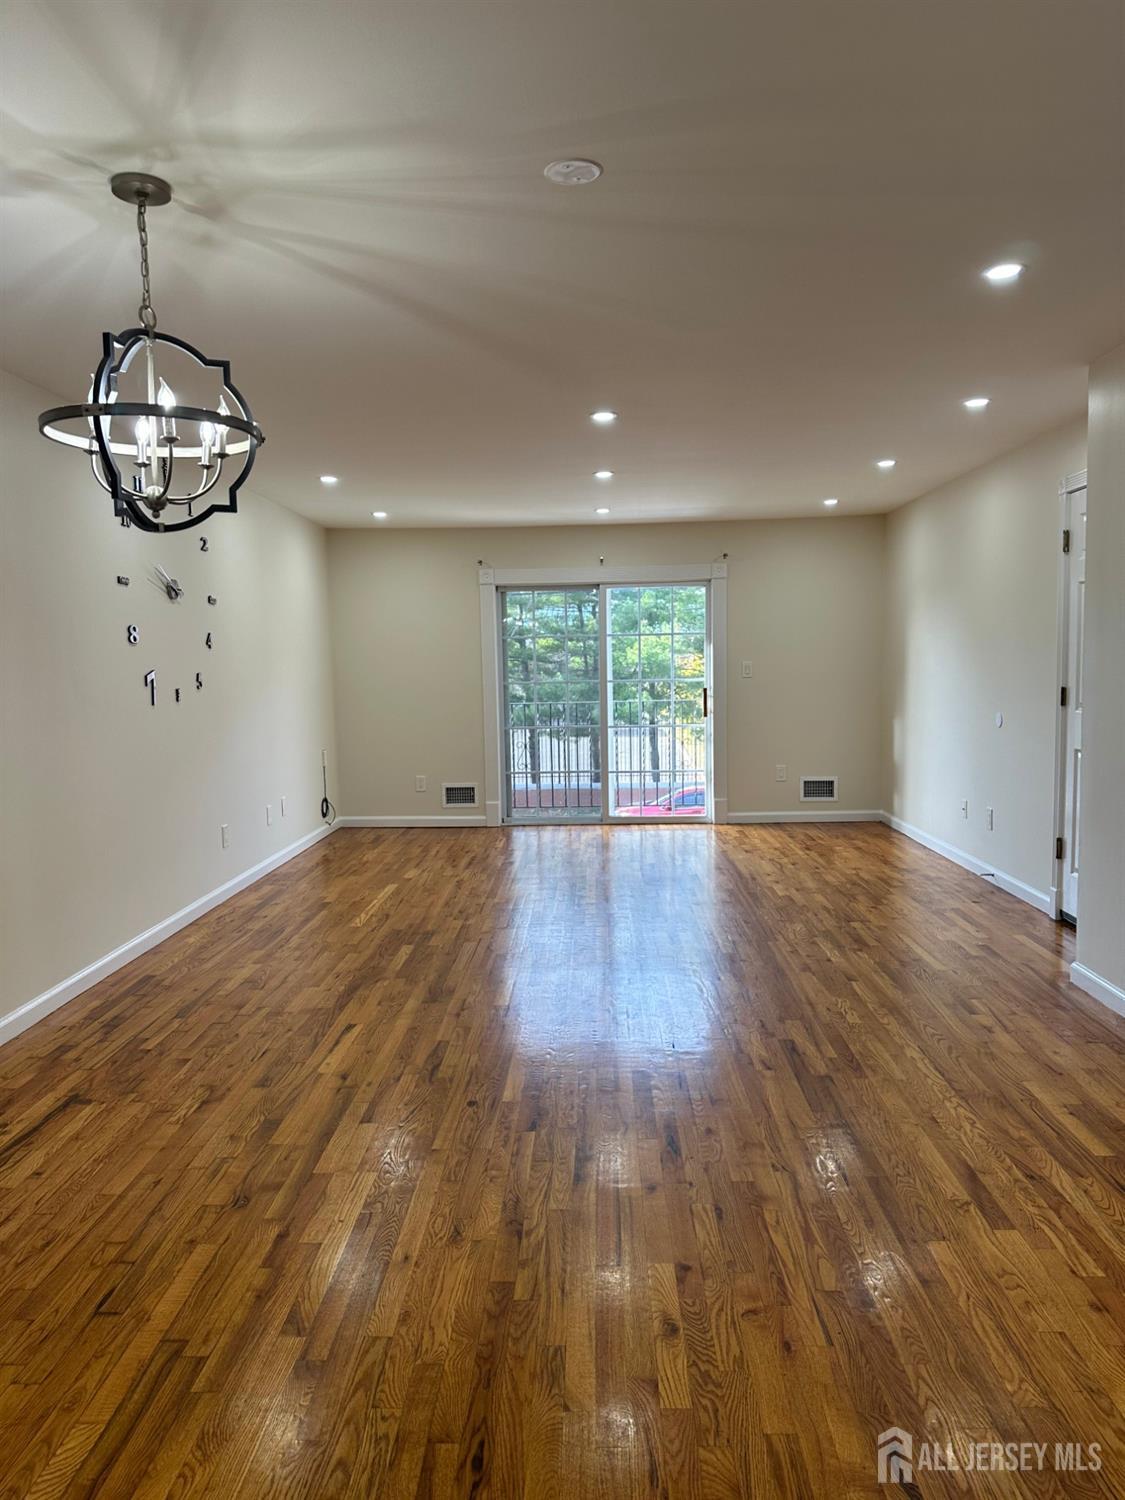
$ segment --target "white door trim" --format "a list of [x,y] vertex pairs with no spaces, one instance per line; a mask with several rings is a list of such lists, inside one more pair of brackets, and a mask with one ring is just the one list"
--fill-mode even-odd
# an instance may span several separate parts
[[485,793],[485,819],[487,826],[500,826],[502,822],[502,743],[500,723],[499,658],[499,620],[497,586],[492,569],[481,567],[479,571],[482,667],[484,713]]
[[725,560],[700,564],[662,565],[602,568],[479,568],[485,775],[485,814],[487,826],[500,826],[503,820],[501,707],[499,661],[500,628],[497,590],[501,588],[583,585],[711,582],[712,681],[711,694],[713,778],[713,823],[726,823],[728,804],[727,779],[726,688],[727,564]]
[[[593,568],[589,565],[576,568],[540,567],[500,568],[481,568],[481,574],[488,573],[494,586],[507,588],[564,586],[633,585],[700,582],[725,575],[726,562],[709,562],[704,564],[650,565],[641,567],[601,566]],[[721,568],[724,572],[718,576],[715,571]]]
[[[1063,549],[1063,534],[1071,525],[1072,495],[1087,489],[1087,472],[1083,470],[1066,477],[1059,485],[1059,499],[1056,637],[1057,641],[1055,700],[1056,723],[1054,767],[1054,806],[1052,823],[1056,837],[1065,837],[1065,811],[1067,760],[1067,711],[1061,704],[1062,689],[1066,684],[1068,661],[1070,557]],[[1063,862],[1056,858],[1052,864],[1052,879],[1050,891],[1051,913],[1056,921],[1061,919],[1063,888]]]
[[712,770],[712,821],[716,824],[726,824],[728,820],[727,714],[726,705],[727,671],[727,563],[714,563],[711,578],[711,701],[709,707],[712,719],[711,738]]

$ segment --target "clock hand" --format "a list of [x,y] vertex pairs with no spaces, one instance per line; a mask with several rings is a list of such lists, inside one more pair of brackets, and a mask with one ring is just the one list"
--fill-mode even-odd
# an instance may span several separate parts
[[168,575],[158,563],[155,568],[171,597],[179,597],[184,592],[177,580]]

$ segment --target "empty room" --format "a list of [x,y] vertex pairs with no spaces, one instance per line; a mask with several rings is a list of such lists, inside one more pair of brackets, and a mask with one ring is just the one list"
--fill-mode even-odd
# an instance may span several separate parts
[[0,0],[0,1500],[848,1500],[1125,1495],[1125,0]]

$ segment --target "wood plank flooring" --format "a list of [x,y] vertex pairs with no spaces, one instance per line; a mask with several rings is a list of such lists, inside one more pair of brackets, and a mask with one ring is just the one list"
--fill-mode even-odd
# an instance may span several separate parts
[[875,1435],[893,1424],[940,1443],[1100,1442],[1100,1473],[916,1473],[910,1495],[1125,1495],[1125,1025],[1066,983],[1071,937],[1031,909],[877,824],[782,827],[339,831],[0,1050],[0,1465],[3,1497],[474,1497],[485,1500],[876,1496]]

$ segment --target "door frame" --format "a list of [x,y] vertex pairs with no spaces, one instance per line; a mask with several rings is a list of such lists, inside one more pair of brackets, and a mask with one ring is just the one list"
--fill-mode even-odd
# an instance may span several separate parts
[[[727,822],[726,647],[727,591],[727,561],[699,564],[562,568],[498,568],[481,565],[478,570],[480,605],[485,769],[485,819],[487,826],[499,826],[504,822],[502,706],[500,675],[500,614],[497,597],[500,589],[615,585],[619,586],[710,582],[711,650],[711,676],[709,712],[711,719],[712,792],[711,823]],[[613,819],[614,823],[657,822],[662,820]],[[675,819],[676,824],[687,824],[687,819]]]
[[[1055,698],[1056,728],[1055,737],[1053,829],[1055,838],[1065,837],[1065,807],[1068,748],[1066,743],[1067,712],[1062,703],[1062,688],[1067,685],[1069,626],[1070,554],[1064,550],[1064,532],[1071,529],[1073,496],[1087,488],[1087,470],[1066,476],[1059,484],[1057,598],[1057,648]],[[1053,856],[1052,879],[1049,894],[1053,919],[1061,922],[1063,891],[1063,861]]]

